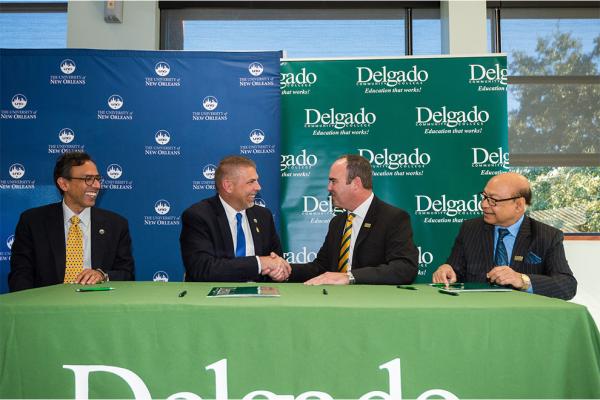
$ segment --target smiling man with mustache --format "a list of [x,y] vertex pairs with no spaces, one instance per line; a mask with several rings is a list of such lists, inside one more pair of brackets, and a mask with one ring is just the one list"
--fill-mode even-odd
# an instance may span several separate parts
[[10,291],[15,291],[61,283],[94,284],[112,280],[134,280],[134,262],[131,253],[131,242],[127,220],[115,213],[94,207],[101,187],[101,177],[94,162],[88,154],[81,152],[64,153],[57,161],[54,170],[54,181],[63,198],[61,202],[27,210],[22,213],[15,231],[15,240],[13,244],[11,256],[11,270],[8,277]]
[[486,282],[511,287],[518,290],[568,300],[574,297],[577,287],[577,282],[567,262],[563,246],[563,235],[561,231],[531,218],[525,215],[526,208],[531,202],[532,194],[528,180],[522,175],[510,172],[491,177],[481,194],[482,217],[465,221],[462,225],[447,263],[440,266],[433,274],[433,283],[476,282]]

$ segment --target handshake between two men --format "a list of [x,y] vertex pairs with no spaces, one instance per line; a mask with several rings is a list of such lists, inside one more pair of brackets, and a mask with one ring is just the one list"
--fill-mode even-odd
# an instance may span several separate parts
[[254,203],[260,188],[255,162],[242,156],[230,156],[221,160],[215,172],[216,195],[198,202],[184,211],[180,239],[181,253],[188,281],[236,282],[263,281],[267,278],[276,282],[303,282],[308,285],[365,283],[370,284],[399,284],[412,283],[417,273],[418,252],[413,242],[409,214],[378,199],[372,192],[372,172],[370,164],[364,157],[356,155],[343,155],[331,165],[327,189],[331,195],[334,206],[348,211],[333,218],[324,242],[315,260],[306,264],[290,264],[281,257],[283,253],[271,211]]
[[268,277],[275,282],[283,282],[288,280],[291,273],[291,267],[289,263],[284,259],[272,251],[269,256],[263,256],[259,257],[261,266],[261,275]]

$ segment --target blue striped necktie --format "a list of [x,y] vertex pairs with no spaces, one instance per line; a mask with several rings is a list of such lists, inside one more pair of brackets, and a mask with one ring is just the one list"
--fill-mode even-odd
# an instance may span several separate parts
[[498,231],[498,237],[496,245],[496,250],[495,254],[494,263],[497,266],[504,266],[509,265],[507,250],[502,239],[509,234],[508,229],[504,228],[500,228]]
[[246,256],[246,242],[244,233],[242,225],[242,214],[237,212],[236,217],[237,223],[236,227],[237,233],[237,238],[236,251],[235,253],[236,257],[242,257]]

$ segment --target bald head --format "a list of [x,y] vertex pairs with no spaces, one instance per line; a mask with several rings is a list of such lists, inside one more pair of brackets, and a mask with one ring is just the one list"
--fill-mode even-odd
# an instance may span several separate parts
[[531,204],[532,195],[529,181],[526,177],[518,173],[512,172],[508,172],[497,175],[491,178],[488,182],[487,186],[492,186],[498,188],[502,188],[506,195],[506,197],[513,197],[520,196],[524,198],[527,205]]
[[505,173],[492,177],[488,182],[483,191],[484,196],[481,201],[481,205],[484,221],[489,224],[506,227],[510,226],[517,222],[524,214],[527,206],[531,200],[531,192],[528,180],[520,174],[512,173]]

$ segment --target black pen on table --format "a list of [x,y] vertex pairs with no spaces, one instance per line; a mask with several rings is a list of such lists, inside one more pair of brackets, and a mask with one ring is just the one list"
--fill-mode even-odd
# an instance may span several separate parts
[[324,295],[328,295],[328,293],[327,289],[323,288],[322,290],[322,294]]
[[178,297],[183,297],[187,294],[187,290],[185,290],[181,291],[178,295]]

